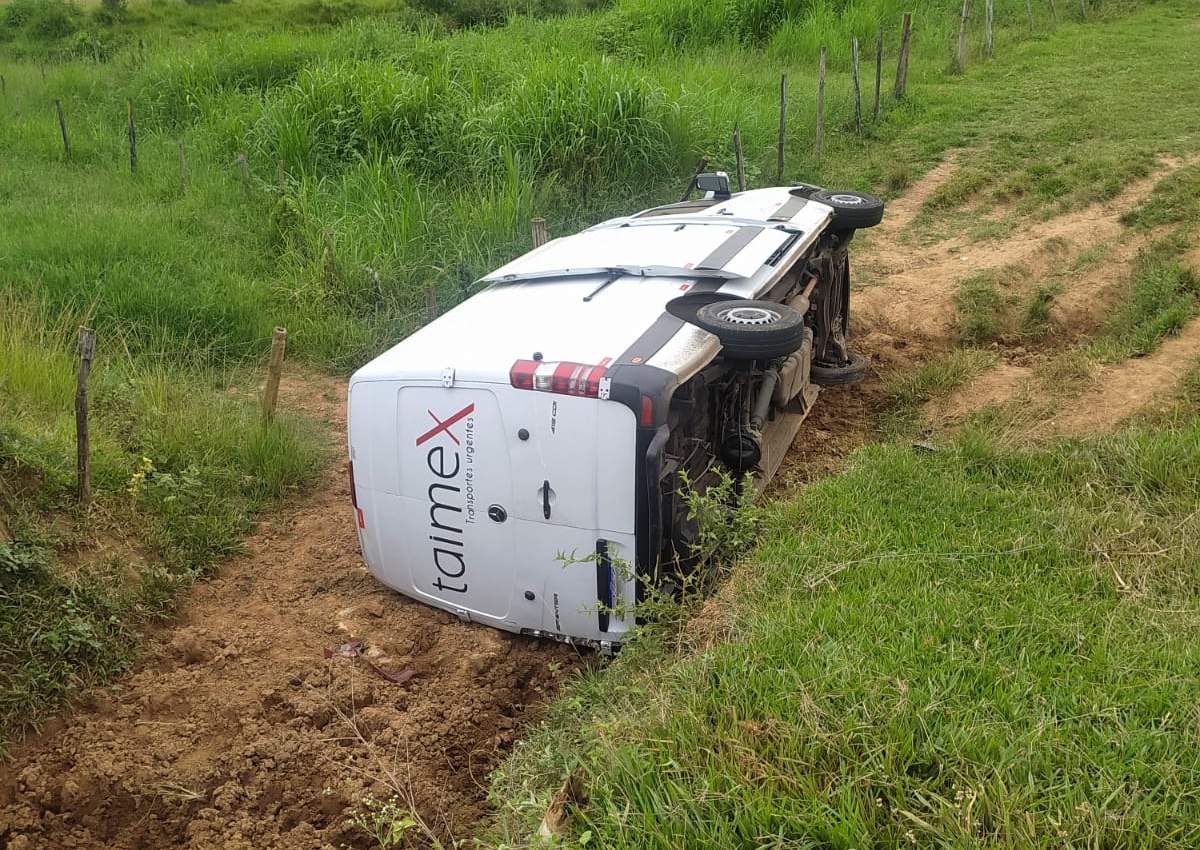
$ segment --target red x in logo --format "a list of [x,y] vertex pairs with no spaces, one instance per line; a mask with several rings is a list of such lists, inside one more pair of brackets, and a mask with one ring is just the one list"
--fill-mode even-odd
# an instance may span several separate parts
[[441,420],[430,410],[426,410],[437,425],[417,438],[415,445],[419,446],[443,431],[451,438],[456,445],[460,444],[459,439],[448,429],[460,420],[474,412],[474,404],[471,403],[445,420]]

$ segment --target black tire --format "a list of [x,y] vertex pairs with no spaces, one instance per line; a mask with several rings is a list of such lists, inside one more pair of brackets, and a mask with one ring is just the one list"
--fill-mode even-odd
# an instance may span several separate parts
[[877,225],[882,221],[884,210],[884,202],[875,196],[859,192],[835,190],[822,190],[813,193],[810,197],[813,201],[832,207],[834,211],[833,224],[835,230],[853,230],[867,228]]
[[863,355],[856,353],[851,353],[847,362],[843,364],[825,364],[813,363],[810,372],[811,382],[820,386],[832,386],[853,383],[861,380],[865,377],[868,366],[868,361]]
[[803,316],[795,309],[785,305],[767,301],[735,299],[720,301],[705,305],[695,312],[694,324],[718,337],[725,355],[737,359],[769,359],[786,356],[799,349],[803,342],[805,329]]

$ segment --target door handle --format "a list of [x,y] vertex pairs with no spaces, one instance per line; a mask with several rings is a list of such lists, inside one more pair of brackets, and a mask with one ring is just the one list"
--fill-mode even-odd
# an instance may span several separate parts
[[544,481],[542,489],[543,505],[543,514],[545,519],[550,519],[551,515],[551,507],[550,496],[551,492],[550,483],[548,479]]

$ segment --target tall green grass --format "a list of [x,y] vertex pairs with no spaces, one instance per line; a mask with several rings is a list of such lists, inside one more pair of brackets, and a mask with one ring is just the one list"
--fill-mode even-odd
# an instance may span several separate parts
[[[744,39],[733,29],[679,45],[657,32],[656,18],[623,4],[600,13],[543,19],[512,18],[500,29],[448,32],[429,23],[385,16],[360,18],[323,29],[228,35],[197,40],[163,34],[143,50],[133,45],[98,64],[87,58],[50,64],[44,83],[36,63],[10,65],[0,142],[18,154],[0,177],[0,189],[21,222],[0,235],[0,272],[6,288],[43,294],[55,303],[94,304],[98,323],[115,322],[139,349],[173,342],[218,364],[260,349],[274,325],[289,325],[296,354],[338,368],[354,366],[419,324],[424,288],[433,286],[443,308],[463,297],[467,283],[529,246],[528,218],[543,215],[555,233],[674,196],[699,156],[731,170],[733,127],[741,127],[752,186],[773,182],[779,71],[791,74],[786,177],[867,188],[918,172],[944,149],[986,135],[1000,140],[981,156],[992,186],[1029,150],[1069,176],[1067,195],[1090,196],[1147,167],[1152,148],[1187,146],[1184,126],[1152,128],[1134,118],[1144,101],[1110,89],[1087,112],[1070,112],[1076,92],[1025,82],[1031,67],[1053,76],[1068,73],[1052,63],[1064,44],[1079,46],[1071,62],[1102,68],[1113,46],[1101,25],[1063,26],[1050,41],[1031,40],[1022,7],[998,5],[998,52],[1019,74],[992,63],[959,80],[944,73],[954,4],[932,0],[917,7],[909,99],[897,105],[885,91],[882,118],[859,137],[848,130],[852,110],[846,55],[851,34],[868,45],[879,26],[886,31],[885,87],[895,60],[898,15],[888,0],[853,2],[717,7],[724,16],[783,15],[770,40]],[[818,165],[811,151],[816,44],[831,47],[825,160]],[[126,98],[134,102],[141,138],[139,175],[125,174],[124,121]],[[65,166],[49,100],[63,100],[75,159]],[[1165,74],[1147,95],[1185,104],[1191,95],[1178,78]],[[253,191],[245,198],[233,165],[239,151],[248,152]],[[1032,101],[1040,104],[1022,130],[1011,130],[1010,115]],[[1090,159],[1114,167],[1115,177],[1098,175],[1077,152],[1084,138]],[[177,139],[188,156],[189,186],[180,188]]]
[[[172,349],[132,356],[124,339],[112,329],[100,333],[90,389],[92,468],[95,503],[89,511],[75,499],[75,335],[87,313],[55,306],[43,298],[0,294],[0,636],[0,746],[31,724],[82,683],[104,679],[130,662],[136,650],[135,627],[169,608],[172,591],[210,570],[217,560],[236,551],[253,515],[314,477],[325,461],[323,442],[312,425],[285,414],[270,424],[263,424],[255,400],[228,388],[246,383],[245,369],[188,366]],[[110,540],[107,556],[94,547],[95,539]]]

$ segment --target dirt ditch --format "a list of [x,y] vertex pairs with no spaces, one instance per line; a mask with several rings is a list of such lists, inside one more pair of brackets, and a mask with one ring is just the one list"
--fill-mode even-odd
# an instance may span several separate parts
[[[336,463],[310,493],[261,526],[247,542],[248,552],[223,566],[216,578],[188,592],[178,622],[151,635],[141,668],[112,690],[96,693],[78,710],[54,722],[0,768],[0,845],[12,850],[195,848],[319,850],[375,846],[346,821],[349,808],[366,792],[381,800],[397,794],[439,837],[462,836],[485,812],[486,776],[578,658],[570,649],[466,624],[386,590],[365,572],[358,554],[344,469]],[[344,441],[344,383],[333,379],[293,376],[283,387],[284,402],[329,421],[335,440]]]

